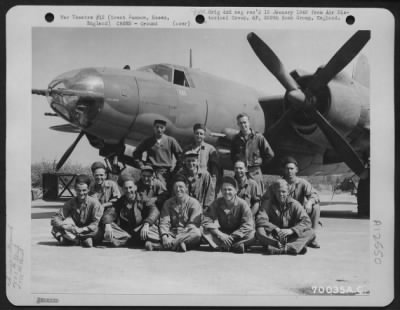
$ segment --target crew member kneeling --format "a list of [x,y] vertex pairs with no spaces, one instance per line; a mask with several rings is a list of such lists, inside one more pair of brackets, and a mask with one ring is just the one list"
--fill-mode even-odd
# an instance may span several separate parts
[[261,244],[267,246],[268,254],[289,254],[296,255],[305,253],[307,244],[311,242],[315,238],[315,234],[311,226],[311,221],[305,210],[299,202],[289,197],[288,188],[288,184],[284,179],[279,179],[271,185],[272,193],[272,197],[264,201],[256,218],[256,235]]
[[245,253],[245,246],[249,245],[253,242],[254,236],[254,222],[251,210],[246,201],[237,196],[237,190],[238,186],[236,180],[232,177],[225,176],[222,180],[222,193],[223,197],[218,198],[213,202],[208,210],[204,214],[203,225],[204,229],[203,236],[213,249],[217,249],[230,250],[236,253]]
[[76,196],[65,203],[63,207],[51,218],[51,224],[53,227],[51,234],[63,245],[76,245],[80,244],[85,247],[92,247],[93,243],[97,243],[101,238],[98,231],[98,225],[103,213],[103,208],[98,200],[95,198],[88,196],[90,181],[89,175],[78,175],[75,180],[75,188]]

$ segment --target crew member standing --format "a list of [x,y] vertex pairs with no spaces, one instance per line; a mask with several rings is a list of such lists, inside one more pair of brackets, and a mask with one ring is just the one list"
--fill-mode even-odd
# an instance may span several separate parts
[[[165,134],[166,126],[166,121],[162,120],[154,120],[153,127],[154,136],[147,138],[141,142],[133,153],[133,157],[136,168],[142,169],[145,164],[149,164],[153,167],[156,177],[168,188],[174,162],[174,156],[176,161],[181,157],[182,150],[178,142],[172,137]],[[147,152],[147,157],[145,161],[143,161],[143,153]]]
[[274,153],[268,142],[263,135],[255,131],[250,127],[249,116],[245,113],[240,113],[237,117],[237,124],[240,129],[240,132],[234,136],[231,146],[231,160],[234,164],[237,160],[241,160],[245,162],[248,168],[248,175],[258,183],[262,192],[266,191],[265,190],[261,168],[262,164],[272,160]]
[[205,142],[206,127],[202,124],[198,123],[193,126],[194,142],[184,147],[184,153],[189,152],[194,152],[198,154],[198,160],[200,169],[208,171],[210,173],[215,193],[218,191],[217,186],[219,182],[222,175],[222,172],[220,168],[219,157],[218,153],[214,146]]

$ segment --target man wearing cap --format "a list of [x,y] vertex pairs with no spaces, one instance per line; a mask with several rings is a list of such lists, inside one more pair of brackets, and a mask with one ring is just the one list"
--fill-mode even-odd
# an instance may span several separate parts
[[160,242],[158,227],[157,225],[160,213],[154,202],[150,200],[146,201],[141,200],[137,194],[134,179],[130,177],[123,177],[123,196],[118,199],[114,206],[105,210],[101,222],[101,229],[104,236],[104,241],[109,242],[116,247],[125,245],[128,243],[135,246],[140,245],[144,245],[146,241]]
[[93,197],[98,199],[104,208],[108,208],[120,198],[121,194],[118,186],[116,182],[107,179],[107,174],[105,165],[101,162],[94,162],[91,167],[91,169],[94,179],[94,183],[91,184],[89,188],[89,196]]
[[236,135],[234,137],[231,144],[231,160],[234,164],[237,160],[241,160],[245,162],[247,166],[249,177],[255,180],[259,185],[262,192],[266,191],[265,190],[261,168],[262,164],[270,161],[274,157],[274,153],[268,142],[263,135],[255,131],[250,127],[249,116],[245,113],[240,113],[237,117],[237,123],[241,131]]
[[75,188],[76,196],[65,203],[63,207],[51,218],[52,231],[52,235],[58,240],[61,245],[76,245],[80,243],[83,247],[91,247],[99,241],[98,225],[104,210],[98,200],[88,195],[90,180],[89,176],[85,175],[78,175],[75,180]]
[[254,217],[259,210],[260,202],[262,194],[261,190],[258,184],[254,180],[247,177],[247,169],[246,165],[244,161],[239,160],[234,163],[234,167],[235,179],[238,184],[238,191],[237,195],[241,198],[246,201],[250,208]]
[[306,246],[315,238],[315,234],[311,226],[311,220],[300,203],[289,196],[289,190],[288,183],[283,179],[279,179],[271,185],[272,195],[271,199],[263,201],[262,205],[256,217],[256,235],[261,244],[267,246],[268,254],[289,254],[294,255],[306,253]]
[[[155,120],[153,126],[154,136],[147,138],[141,142],[133,153],[133,158],[135,163],[135,167],[141,169],[145,164],[142,157],[144,152],[148,153],[145,162],[153,167],[156,176],[168,189],[168,184],[170,180],[173,164],[174,166],[174,158],[176,162],[180,157],[182,153],[182,150],[178,142],[172,137],[165,134],[166,126],[166,121],[162,120]],[[174,170],[178,170],[176,166]]]
[[177,174],[173,181],[173,190],[174,196],[169,199],[165,202],[161,212],[160,223],[159,229],[162,243],[162,249],[185,252],[187,250],[195,248],[200,245],[201,232],[200,228],[201,222],[202,209],[200,204],[196,199],[189,196],[187,192],[188,190],[188,184],[186,179],[184,176]]
[[183,152],[185,153],[189,151],[194,152],[198,154],[199,168],[202,170],[206,170],[210,173],[212,180],[215,193],[217,190],[217,185],[222,174],[219,161],[219,156],[217,151],[214,146],[205,142],[206,127],[202,124],[198,123],[193,126],[194,138],[194,142],[184,147]]
[[140,178],[136,184],[137,188],[137,193],[141,200],[145,201],[143,202],[151,201],[156,204],[156,205],[160,211],[164,202],[169,196],[169,194],[164,184],[159,180],[154,177],[154,171],[152,167],[148,165],[142,166]]
[[[312,224],[312,228],[316,231],[319,225],[320,219],[320,213],[319,196],[317,192],[314,188],[307,180],[297,177],[298,168],[298,164],[295,158],[288,156],[282,160],[283,178],[288,182],[289,188],[289,196],[298,201],[305,209],[307,213],[311,219]],[[320,248],[319,244],[315,239],[308,245],[311,247]]]
[[188,182],[188,191],[189,195],[199,201],[203,209],[204,210],[208,208],[214,200],[215,194],[214,188],[211,177],[207,170],[203,170],[199,168],[198,156],[197,152],[189,151],[184,154],[184,163],[183,168],[178,172],[187,178]]
[[209,209],[205,211],[202,224],[204,229],[203,236],[213,249],[218,249],[229,250],[236,253],[244,253],[246,249],[245,247],[249,245],[253,242],[255,232],[254,229],[254,220],[250,208],[246,202],[237,196],[237,182],[233,177],[225,176],[222,180],[222,193],[223,197],[217,198],[211,205]]

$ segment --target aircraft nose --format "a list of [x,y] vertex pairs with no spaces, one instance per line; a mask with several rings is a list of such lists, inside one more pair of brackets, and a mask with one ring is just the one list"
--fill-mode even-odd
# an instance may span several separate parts
[[50,104],[51,108],[69,122],[83,129],[90,127],[96,116],[102,108],[104,104],[104,82],[100,73],[94,68],[85,69],[70,71],[62,74],[54,79],[48,86],[47,97]]

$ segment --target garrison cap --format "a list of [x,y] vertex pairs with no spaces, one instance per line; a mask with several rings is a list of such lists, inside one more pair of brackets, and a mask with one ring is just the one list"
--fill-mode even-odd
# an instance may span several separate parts
[[190,151],[185,152],[184,157],[187,158],[198,158],[198,156],[199,156],[197,152],[189,150]]
[[157,119],[155,120],[154,121],[153,126],[157,124],[162,124],[160,125],[166,126],[167,124],[167,122],[165,120]]
[[188,184],[188,180],[185,176],[181,174],[177,174],[173,179],[172,185],[173,184],[174,184],[178,182],[181,182],[185,183],[186,187]]
[[291,163],[296,164],[294,165],[298,166],[297,160],[293,157],[291,156],[287,156],[283,158],[281,162],[282,166],[284,167],[286,164]]
[[236,180],[234,180],[236,179],[230,176],[224,176],[222,179],[222,184],[227,183],[232,185],[236,190],[238,189],[238,185]]
[[154,172],[154,170],[152,166],[148,165],[144,165],[143,167],[142,165],[141,172],[146,171]]
[[128,174],[123,174],[125,175],[121,175],[120,178],[119,182],[117,183],[123,184],[128,181],[133,181],[131,182],[135,183],[135,179],[132,175]]
[[91,169],[92,173],[97,169],[101,168],[105,170],[106,170],[106,166],[101,162],[97,161],[99,162],[95,162],[91,165]]
[[202,129],[202,130],[206,131],[206,129],[204,125],[199,123],[197,123],[193,126],[193,130],[194,132],[198,130],[198,129]]

